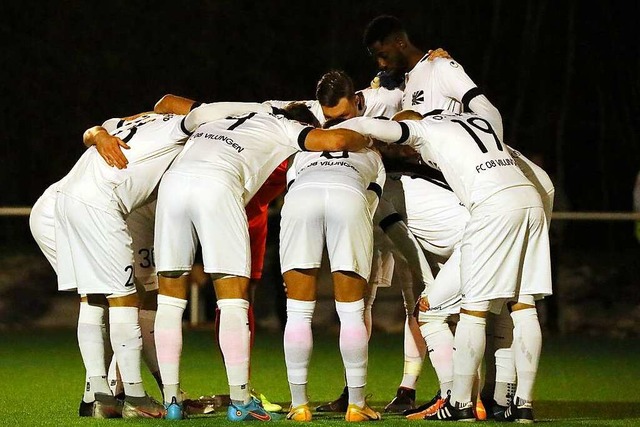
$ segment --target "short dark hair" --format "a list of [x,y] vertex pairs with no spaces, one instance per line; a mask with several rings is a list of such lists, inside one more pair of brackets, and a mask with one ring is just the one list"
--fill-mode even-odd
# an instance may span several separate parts
[[365,46],[368,47],[378,42],[383,43],[386,38],[394,34],[405,32],[402,22],[396,17],[389,15],[382,15],[373,19],[366,27],[364,32],[363,41]]
[[337,70],[333,70],[324,74],[318,82],[316,89],[316,98],[319,102],[321,106],[330,107],[336,106],[341,98],[350,98],[355,95],[355,91],[353,82],[349,75],[343,71]]
[[285,106],[284,110],[286,118],[298,121],[299,122],[310,125],[316,128],[320,128],[320,123],[316,116],[314,115],[306,104],[302,102],[291,102]]

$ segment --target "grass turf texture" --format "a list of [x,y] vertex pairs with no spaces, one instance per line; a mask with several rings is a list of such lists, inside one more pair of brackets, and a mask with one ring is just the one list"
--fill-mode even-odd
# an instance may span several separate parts
[[[534,411],[537,422],[562,426],[640,426],[640,340],[623,341],[588,338],[546,337],[536,389]],[[84,375],[74,330],[26,330],[15,332],[0,331],[0,379],[0,425],[15,426],[94,426],[123,424],[129,426],[168,425],[180,424],[188,426],[223,425],[237,425],[226,420],[226,411],[221,410],[213,416],[172,422],[165,420],[97,420],[78,417],[77,412],[82,393]],[[208,394],[227,394],[226,378],[222,362],[211,331],[185,331],[182,371],[182,387],[192,397]],[[402,335],[373,334],[370,346],[368,393],[371,405],[380,411],[394,395],[402,373]],[[282,346],[282,335],[258,333],[254,347],[252,371],[254,387],[274,402],[282,403],[287,409],[289,396]],[[337,335],[316,331],[309,381],[309,393],[313,403],[321,403],[336,398],[344,385]],[[430,365],[426,365],[417,392],[419,404],[430,399],[438,387]],[[327,426],[346,425],[341,414],[314,414],[314,423]],[[398,415],[383,414],[382,426],[416,425]],[[160,394],[152,377],[145,370],[144,379],[148,392],[159,400]],[[438,422],[428,422],[432,425],[452,425]],[[483,422],[487,426],[499,424],[494,422]],[[292,423],[284,420],[275,423]]]

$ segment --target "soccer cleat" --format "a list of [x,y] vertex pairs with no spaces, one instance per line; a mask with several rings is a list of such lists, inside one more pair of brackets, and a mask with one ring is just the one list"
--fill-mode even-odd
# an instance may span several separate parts
[[227,411],[227,419],[230,421],[270,421],[280,419],[275,415],[265,410],[259,399],[252,397],[249,403],[245,405],[236,405],[231,403]]
[[95,400],[91,402],[86,402],[82,399],[79,408],[79,416],[82,417],[93,417],[94,405]]
[[348,408],[348,388],[345,386],[341,395],[335,400],[315,408],[315,412],[346,412]]
[[471,402],[464,405],[460,405],[456,402],[455,406],[450,403],[450,395],[444,401],[441,407],[435,411],[435,413],[424,418],[425,420],[448,421],[466,421],[464,422],[476,421],[476,418],[473,412],[473,403]]
[[349,404],[345,416],[345,420],[349,422],[376,421],[381,419],[381,414],[373,409],[365,402],[365,406],[361,407],[355,404]]
[[289,420],[303,422],[308,422],[312,420],[312,414],[307,404],[303,404],[295,407],[296,408],[291,408],[286,416],[286,419]]
[[93,404],[92,418],[121,418],[123,409],[122,403],[111,394],[103,393],[95,393],[95,400]]
[[179,420],[187,418],[186,414],[183,408],[183,403],[178,403],[176,397],[172,397],[171,403],[165,403],[165,407],[166,413],[164,418],[170,420]]
[[429,408],[436,403],[441,399],[441,394],[440,390],[438,390],[435,396],[429,401],[415,408],[406,410],[402,413],[406,417],[410,415],[425,411],[425,410]]
[[397,391],[396,396],[385,406],[384,411],[386,413],[400,413],[404,411],[414,409],[415,405],[416,390],[404,387],[399,387]]
[[474,413],[475,416],[478,421],[483,421],[487,420],[488,414],[486,409],[481,399],[478,398],[475,403],[475,405],[473,409]]
[[255,398],[259,399],[261,402],[264,409],[268,411],[273,413],[282,411],[282,406],[271,402],[267,399],[265,395],[258,392],[254,389],[251,389],[251,395]]
[[[215,396],[201,396],[197,399],[187,399],[182,401],[183,409],[187,415],[210,415],[215,413],[215,409],[221,407],[223,402],[218,398],[220,397],[213,395]],[[228,406],[229,402],[228,402],[223,406]]]
[[411,413],[404,416],[409,420],[423,420],[432,415],[436,413],[438,409],[439,409],[445,404],[445,399],[438,396],[436,401],[432,403],[432,404],[421,411]]
[[122,412],[122,418],[163,418],[166,414],[166,410],[164,406],[153,398],[147,395],[140,397],[125,396],[124,405]]
[[533,423],[534,419],[532,407],[531,403],[516,397],[512,403],[502,411],[494,412],[495,420],[501,422]]

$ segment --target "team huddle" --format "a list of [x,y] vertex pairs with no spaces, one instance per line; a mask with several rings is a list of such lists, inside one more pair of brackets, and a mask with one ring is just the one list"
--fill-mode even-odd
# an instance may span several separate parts
[[[382,418],[366,401],[368,344],[371,333],[371,309],[378,287],[390,285],[395,262],[406,263],[409,274],[401,288],[406,310],[403,378],[385,412],[403,413],[408,419],[473,421],[488,418],[508,422],[534,422],[532,399],[542,342],[535,301],[552,294],[548,231],[554,196],[553,184],[543,170],[503,142],[502,116],[456,61],[441,50],[425,53],[412,44],[398,19],[384,15],[369,22],[363,40],[381,71],[368,88],[357,92],[345,71],[329,71],[317,82],[315,101],[218,102],[203,104],[179,96],[164,96],[151,112],[105,122],[84,132],[85,152],[66,176],[49,187],[33,206],[30,223],[33,236],[58,275],[58,290],[76,290],[80,297],[77,337],[86,373],[86,385],[79,412],[80,416],[183,419],[187,411],[180,385],[183,315],[188,302],[189,274],[197,260],[213,280],[217,301],[216,329],[229,383],[229,421],[270,421],[279,417],[251,390],[249,368],[253,328],[253,292],[263,272],[268,204],[286,191],[281,212],[280,264],[287,295],[287,317],[283,343],[291,400],[286,420],[312,421],[306,384],[313,343],[311,324],[316,304],[317,283],[324,250],[328,256],[340,329],[339,344],[344,366],[344,391],[336,400],[315,408],[316,412],[344,412],[346,421],[374,421]],[[415,387],[427,354],[438,378],[439,390],[431,401],[416,407]],[[163,403],[149,397],[142,383],[141,361],[145,362],[162,390]],[[424,290],[416,298],[413,286]]]

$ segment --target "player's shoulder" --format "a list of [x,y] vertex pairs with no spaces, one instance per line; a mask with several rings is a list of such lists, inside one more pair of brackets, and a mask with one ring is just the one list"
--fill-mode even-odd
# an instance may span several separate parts
[[427,61],[432,63],[432,67],[435,72],[451,72],[464,71],[464,69],[460,63],[455,60],[451,58],[436,58],[431,61]]

